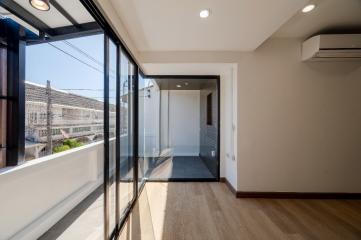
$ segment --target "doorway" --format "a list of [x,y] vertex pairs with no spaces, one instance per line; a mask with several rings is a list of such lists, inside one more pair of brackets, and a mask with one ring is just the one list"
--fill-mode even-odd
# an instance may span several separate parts
[[219,179],[219,76],[148,76],[140,78],[139,87],[139,150],[139,156],[143,162],[143,171],[148,181],[215,181]]

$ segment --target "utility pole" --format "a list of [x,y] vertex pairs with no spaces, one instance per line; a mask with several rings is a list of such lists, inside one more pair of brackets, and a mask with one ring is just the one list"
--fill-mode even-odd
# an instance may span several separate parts
[[50,82],[51,81],[47,80],[46,92],[47,98],[47,148],[47,155],[53,154],[52,153],[52,113],[51,92],[51,87]]

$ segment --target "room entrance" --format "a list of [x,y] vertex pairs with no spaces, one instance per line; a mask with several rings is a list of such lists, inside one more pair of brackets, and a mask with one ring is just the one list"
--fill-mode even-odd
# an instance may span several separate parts
[[140,78],[139,87],[139,151],[139,156],[143,163],[143,171],[149,181],[213,181],[219,179],[219,78],[215,76],[150,76],[146,78]]

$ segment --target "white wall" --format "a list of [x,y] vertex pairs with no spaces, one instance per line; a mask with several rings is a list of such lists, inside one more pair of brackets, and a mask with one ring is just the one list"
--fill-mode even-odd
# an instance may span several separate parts
[[39,237],[100,185],[103,179],[103,142],[98,142],[60,153],[55,154],[27,162],[19,166],[1,169],[0,176],[0,239],[13,239],[19,240],[36,239]]
[[253,53],[243,54],[239,66],[238,109],[239,122],[238,127],[238,190],[245,191],[276,191],[309,192],[361,192],[361,63],[309,63],[301,62],[301,41],[294,39],[271,39]]
[[[232,161],[227,161],[226,154],[221,155],[222,174],[229,180],[236,180],[233,186],[239,191],[346,192],[361,192],[361,103],[361,64],[347,62],[339,63],[309,63],[301,62],[301,39],[276,39],[269,40],[253,53],[229,52],[144,52],[140,54],[145,67],[153,74],[214,74],[217,65],[232,63],[236,66],[236,81],[233,87],[236,110],[233,115],[237,134],[234,140],[236,147],[236,178],[232,172],[226,172],[227,166],[233,167]],[[222,73],[221,78],[221,101],[232,92],[229,88],[225,94],[222,88]],[[221,103],[221,126],[224,117]],[[221,136],[229,130],[221,128]],[[221,150],[226,148],[224,140],[221,145]],[[229,141],[229,134],[224,138]]]
[[[169,130],[169,146],[172,150],[174,156],[199,156],[200,132],[200,90],[169,90],[169,98],[162,98],[161,101],[167,101],[169,105],[165,104],[161,109],[162,119],[167,119],[167,115],[169,110],[168,120],[169,127],[168,129],[165,122],[163,130]],[[162,92],[167,92],[168,90],[162,90]],[[165,132],[161,135],[167,135]]]

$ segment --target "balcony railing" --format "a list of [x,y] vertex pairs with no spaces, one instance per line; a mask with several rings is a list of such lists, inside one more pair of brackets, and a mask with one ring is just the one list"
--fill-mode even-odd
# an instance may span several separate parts
[[[0,239],[35,239],[42,235],[46,231],[86,197],[102,184],[103,180],[103,141],[92,143],[78,148],[40,158],[15,167],[0,169],[0,189],[1,197],[0,212],[2,216],[6,216],[6,219],[1,217],[0,232]],[[114,148],[114,139],[110,144],[110,148]]]

